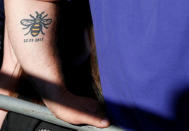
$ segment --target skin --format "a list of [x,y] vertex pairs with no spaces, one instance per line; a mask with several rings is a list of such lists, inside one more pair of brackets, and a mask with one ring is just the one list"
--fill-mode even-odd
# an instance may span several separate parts
[[[7,43],[5,44],[4,45],[4,52],[3,61],[1,69],[1,73],[3,73],[4,74],[0,74],[0,87],[4,87],[2,88],[0,88],[0,94],[11,96],[11,91],[16,85],[17,80],[16,79],[12,79],[12,77],[17,78],[19,78],[19,70],[20,66],[17,60],[12,48],[10,44],[9,38],[8,37],[6,27],[5,30],[4,43]],[[0,127],[1,127],[5,117],[7,113],[7,111],[0,109]]]
[[[36,89],[42,97],[43,101],[46,105],[56,117],[72,124],[87,124],[102,128],[108,127],[110,123],[104,117],[100,115],[101,111],[97,101],[87,98],[76,96],[72,94],[65,88],[63,76],[61,72],[60,60],[56,52],[56,35],[57,21],[58,11],[57,0],[53,1],[54,0],[5,0],[5,16],[6,14],[5,38],[4,59],[3,66],[1,71],[6,74],[11,76],[14,71],[14,77],[17,78],[19,77],[19,73],[16,68],[22,68],[26,74],[33,76],[31,78],[32,82],[36,85]],[[46,11],[44,12],[48,14],[48,18],[52,18],[52,22],[48,29],[44,29],[45,35],[40,33],[37,37],[44,39],[41,41],[30,43],[24,43],[24,39],[32,39],[33,37],[29,34],[25,37],[26,30],[22,30],[23,26],[20,24],[20,20],[27,18],[29,18],[29,14],[35,14],[35,11],[41,12]],[[10,92],[5,89],[1,89],[0,93],[7,95],[10,95]],[[0,111],[1,121],[3,121],[3,118],[6,114],[6,112],[2,110]]]

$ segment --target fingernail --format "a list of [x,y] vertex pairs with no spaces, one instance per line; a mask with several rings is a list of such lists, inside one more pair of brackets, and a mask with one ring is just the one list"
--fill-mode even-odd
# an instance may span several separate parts
[[110,122],[106,119],[105,119],[101,121],[101,123],[103,126],[107,126],[109,123]]

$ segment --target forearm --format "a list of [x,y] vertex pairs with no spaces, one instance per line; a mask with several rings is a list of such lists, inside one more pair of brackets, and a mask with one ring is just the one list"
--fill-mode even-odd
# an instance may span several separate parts
[[53,101],[57,102],[62,95],[63,90],[65,90],[63,81],[63,77],[61,73],[60,65],[60,61],[57,55],[56,42],[56,35],[57,22],[58,8],[56,4],[52,2],[47,2],[32,0],[6,0],[5,3],[6,23],[6,27],[8,31],[8,35],[14,52],[18,61],[25,72],[30,76],[30,80],[34,83],[37,90],[42,97],[44,101],[47,106],[52,109],[54,105],[49,102]]
[[[55,50],[55,43],[56,39],[55,35],[56,29],[57,6],[54,3],[36,1],[32,0],[5,0],[6,20],[5,34],[4,49],[4,54],[3,65],[1,70],[6,76],[1,75],[0,79],[2,80],[0,83],[1,88],[0,90],[0,94],[11,95],[12,91],[11,91],[17,78],[18,72],[17,68],[17,64],[22,66],[24,71],[36,77],[52,82],[59,85],[62,81],[62,77],[58,67],[59,61],[56,55]],[[44,31],[45,35],[44,35],[39,32],[38,36],[34,37],[31,34],[32,32],[25,36],[25,33],[31,30],[32,25],[27,29],[23,30],[24,26],[20,23],[22,19],[31,19],[30,14],[36,17],[36,10],[40,13],[44,11],[48,16],[49,19],[53,19],[47,30],[39,28]],[[3,121],[6,114],[6,111],[0,110],[0,128]],[[40,86],[37,88],[43,88],[40,87],[41,83],[35,81],[36,85]],[[39,39],[43,39],[43,41],[35,41]],[[27,42],[28,39],[31,42]],[[44,89],[48,87],[43,87]],[[48,93],[50,92],[45,92]]]
[[[18,60],[25,72],[29,73],[29,74],[50,82],[59,84],[62,82],[62,78],[59,65],[60,65],[57,55],[56,44],[55,46],[56,40],[56,34],[55,36],[56,31],[57,17],[58,8],[55,3],[48,2],[44,2],[32,0],[5,0],[6,23],[9,37],[14,51]],[[37,17],[36,12],[41,13],[43,12],[42,17],[47,14],[49,15],[43,19],[50,19],[53,21],[46,25],[47,29],[44,27],[42,21],[37,25],[35,20],[33,19]],[[24,23],[20,21],[25,20],[23,19],[33,21],[33,23],[26,23],[28,21],[23,21],[29,26],[22,25]],[[30,32],[26,35],[23,35],[28,32]],[[34,18],[30,17],[31,14]],[[38,29],[40,31],[34,31]]]
[[[85,98],[72,95],[70,92],[66,91],[63,81],[63,77],[61,71],[60,65],[60,61],[57,55],[56,42],[56,32],[57,24],[58,8],[56,4],[50,0],[5,0],[6,23],[9,37],[15,54],[21,66],[26,73],[30,75],[30,79],[32,80],[47,106],[57,117],[73,124],[88,124],[93,125],[99,127],[107,127],[109,124],[109,122],[102,119],[100,108],[97,102],[93,100]],[[38,17],[45,19],[42,23],[36,20],[34,20]],[[45,25],[42,24],[46,21]],[[40,13],[43,16],[39,16]]]

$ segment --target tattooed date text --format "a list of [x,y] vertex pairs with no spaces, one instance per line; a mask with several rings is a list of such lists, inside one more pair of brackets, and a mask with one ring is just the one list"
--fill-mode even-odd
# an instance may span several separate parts
[[33,39],[35,38],[28,39],[24,39],[24,43],[28,43],[39,42],[43,41],[44,38],[43,37],[41,38],[37,38]]

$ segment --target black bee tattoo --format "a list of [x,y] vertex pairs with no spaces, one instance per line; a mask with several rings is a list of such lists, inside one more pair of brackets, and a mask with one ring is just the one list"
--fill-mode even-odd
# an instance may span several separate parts
[[28,35],[30,32],[32,36],[35,37],[39,35],[40,33],[44,35],[46,34],[43,31],[43,26],[46,29],[48,29],[48,24],[49,26],[52,22],[52,19],[45,19],[48,15],[47,13],[45,16],[45,12],[40,13],[40,15],[36,10],[35,14],[36,12],[36,17],[35,17],[30,14],[30,17],[33,19],[23,19],[19,22],[24,26],[26,26],[22,29],[24,30],[29,28],[29,32],[28,32],[25,34],[23,35]]

